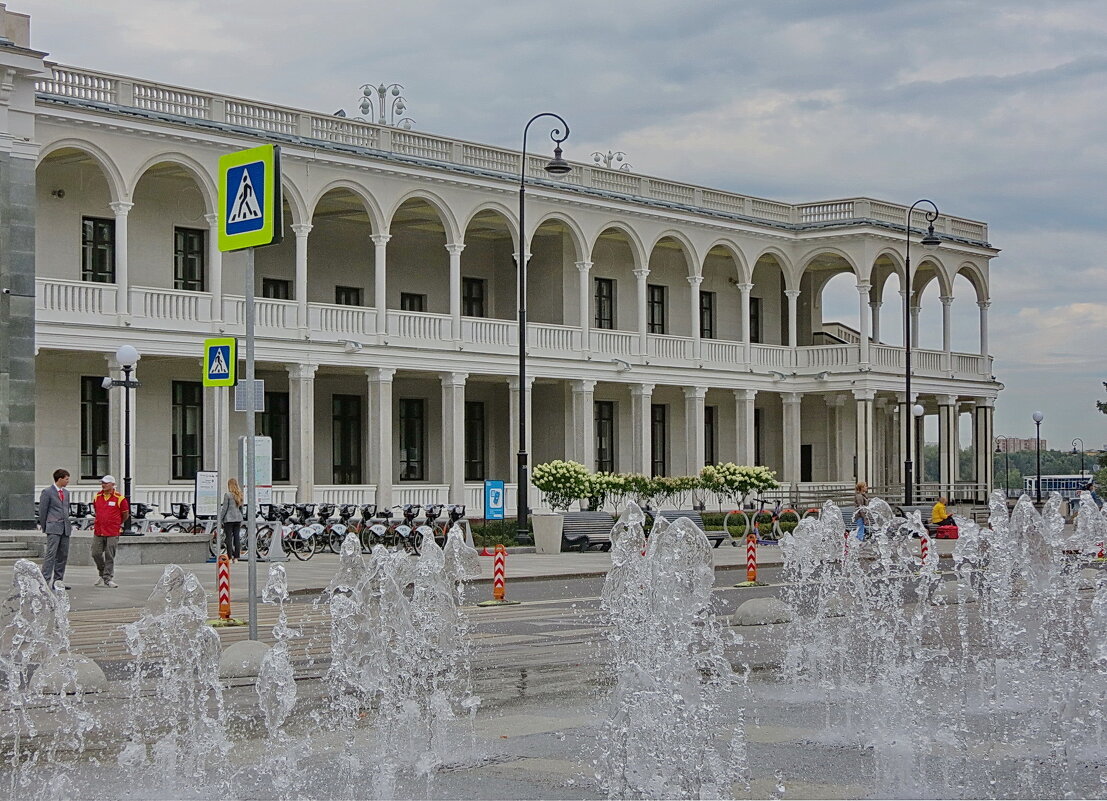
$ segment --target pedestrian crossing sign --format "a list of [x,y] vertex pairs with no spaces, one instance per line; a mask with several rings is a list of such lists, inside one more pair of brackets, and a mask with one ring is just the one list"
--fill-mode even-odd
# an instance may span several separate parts
[[219,227],[218,236],[219,250],[225,252],[273,244],[280,241],[283,232],[280,163],[280,148],[276,145],[266,145],[224,155],[219,160]]
[[215,387],[236,385],[237,349],[237,342],[235,338],[213,338],[204,340],[204,366],[203,385]]

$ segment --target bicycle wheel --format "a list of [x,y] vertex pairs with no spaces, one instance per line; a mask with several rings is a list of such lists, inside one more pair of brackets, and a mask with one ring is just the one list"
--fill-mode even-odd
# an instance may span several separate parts
[[293,555],[300,561],[305,561],[311,558],[315,552],[315,542],[316,538],[314,533],[310,533],[305,537],[301,535],[299,531],[294,531],[290,536],[287,543]]
[[258,528],[256,534],[256,549],[258,557],[267,557],[269,552],[273,533],[272,529],[267,525]]
[[209,555],[216,558],[220,552],[220,532],[217,528],[212,530],[208,545]]

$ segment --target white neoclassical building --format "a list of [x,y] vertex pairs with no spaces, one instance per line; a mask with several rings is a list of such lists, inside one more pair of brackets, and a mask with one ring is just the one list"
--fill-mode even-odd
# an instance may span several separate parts
[[[992,405],[999,389],[988,353],[989,262],[996,254],[984,223],[944,214],[935,223],[943,245],[932,253],[913,246],[911,276],[905,277],[905,206],[863,197],[794,205],[581,163],[559,181],[543,172],[548,151],[527,158],[529,386],[517,382],[516,267],[519,152],[456,139],[58,64],[14,44],[3,48],[5,63],[23,58],[8,99],[7,147],[32,166],[33,300],[4,299],[8,325],[33,304],[34,484],[41,487],[58,465],[90,488],[103,472],[122,473],[121,391],[100,386],[118,346],[129,342],[141,351],[133,421],[136,497],[162,503],[187,498],[197,468],[233,475],[235,441],[245,428],[226,390],[201,387],[202,339],[244,334],[244,292],[257,296],[259,377],[266,382],[260,432],[273,437],[278,498],[348,502],[465,502],[479,511],[482,479],[505,479],[513,507],[518,393],[530,404],[531,464],[564,457],[604,470],[686,475],[713,461],[766,464],[786,483],[846,485],[858,480],[901,494],[905,440],[903,310],[917,317],[925,296],[942,304],[943,347],[914,350],[913,400],[939,418],[940,472],[919,477],[924,486],[977,494],[991,483]],[[243,287],[244,256],[216,249],[216,178],[219,155],[270,141],[282,146],[285,241],[257,252],[255,287]],[[841,274],[855,287],[859,325],[847,326],[823,316],[824,287]],[[979,309],[979,346],[968,353],[951,350],[951,305],[971,304]],[[978,456],[970,475],[959,471],[956,442],[969,425]],[[916,242],[926,220],[913,219]]]

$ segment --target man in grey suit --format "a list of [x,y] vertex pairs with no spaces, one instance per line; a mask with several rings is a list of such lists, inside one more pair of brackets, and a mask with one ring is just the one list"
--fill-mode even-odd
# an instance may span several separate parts
[[69,513],[70,492],[66,489],[69,482],[70,474],[67,470],[59,468],[53,472],[54,484],[43,489],[39,499],[38,522],[41,529],[46,535],[46,548],[42,571],[48,585],[53,587],[56,582],[63,581],[70,544],[71,524]]

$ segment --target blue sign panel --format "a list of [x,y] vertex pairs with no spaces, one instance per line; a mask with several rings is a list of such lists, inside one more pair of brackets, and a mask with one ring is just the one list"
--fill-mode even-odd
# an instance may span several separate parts
[[500,480],[484,480],[484,519],[489,520],[501,520],[505,518],[505,499],[504,482]]
[[226,194],[227,206],[225,210],[226,232],[229,237],[261,230],[265,223],[265,206],[267,198],[265,184],[265,163],[261,160],[230,167],[226,173]]

